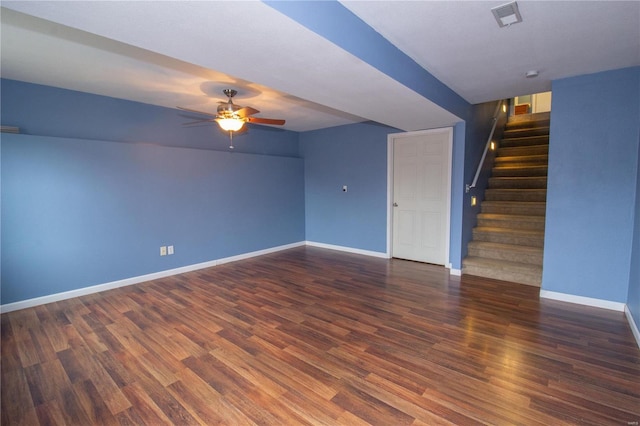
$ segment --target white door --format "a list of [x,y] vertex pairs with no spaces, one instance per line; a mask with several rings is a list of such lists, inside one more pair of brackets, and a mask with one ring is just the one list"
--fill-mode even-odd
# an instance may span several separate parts
[[391,253],[393,257],[443,265],[448,265],[450,198],[451,183],[452,127],[432,130],[391,135],[393,161],[392,210],[392,248]]

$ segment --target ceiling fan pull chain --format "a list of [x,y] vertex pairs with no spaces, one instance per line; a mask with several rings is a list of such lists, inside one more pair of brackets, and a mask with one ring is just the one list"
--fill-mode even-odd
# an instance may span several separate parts
[[229,131],[230,143],[229,149],[230,147],[230,149],[234,149],[233,142],[233,131]]

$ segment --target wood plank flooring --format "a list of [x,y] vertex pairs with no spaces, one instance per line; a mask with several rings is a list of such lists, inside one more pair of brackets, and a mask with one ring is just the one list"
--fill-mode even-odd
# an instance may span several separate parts
[[303,247],[2,315],[1,380],[2,425],[72,424],[147,425],[167,424],[280,425],[438,425],[442,424],[541,425],[637,425],[640,420],[640,353],[623,313],[539,299],[537,288],[469,276],[451,277],[444,268],[406,261],[380,259],[309,247]]

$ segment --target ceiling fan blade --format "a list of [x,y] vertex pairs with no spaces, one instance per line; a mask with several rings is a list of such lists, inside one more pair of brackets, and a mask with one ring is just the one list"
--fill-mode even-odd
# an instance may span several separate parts
[[177,108],[185,111],[199,114],[204,115],[215,117],[216,115],[216,114],[200,111],[182,107],[178,106]]
[[243,107],[235,111],[235,115],[236,114],[243,118],[246,117],[259,113],[260,111],[255,109],[251,107]]
[[193,121],[185,123],[182,124],[186,126],[189,125],[205,123],[214,123],[215,121],[215,119],[211,118],[213,119],[206,119]]
[[285,124],[285,120],[281,119],[274,119],[255,117],[249,117],[248,120],[251,123],[263,124],[276,125],[283,125]]

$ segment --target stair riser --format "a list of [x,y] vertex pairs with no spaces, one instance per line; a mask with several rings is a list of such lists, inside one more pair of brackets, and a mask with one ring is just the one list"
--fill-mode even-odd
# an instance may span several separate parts
[[549,127],[540,126],[542,127],[529,127],[510,129],[505,130],[503,134],[503,138],[515,138],[519,137],[540,136],[549,136]]
[[472,275],[501,280],[515,282],[540,287],[541,283],[541,274],[524,274],[516,272],[481,268],[473,266],[466,267],[465,265],[462,272],[464,274]]
[[522,203],[506,204],[498,202],[483,202],[481,205],[481,212],[483,213],[506,214],[540,216],[545,216],[546,210],[546,204],[541,203],[537,203],[533,205],[529,205],[532,203]]
[[501,165],[492,169],[492,176],[497,177],[505,177],[528,176],[547,176],[548,168],[547,166],[533,166],[529,165],[522,167],[515,167]]
[[533,128],[537,128],[550,127],[550,119],[530,120],[510,120],[506,123],[505,130],[507,131],[516,129]]
[[528,137],[508,138],[503,138],[501,141],[499,146],[502,148],[511,147],[520,147],[536,145],[542,145],[549,144],[549,136],[548,135],[544,136],[532,136]]
[[533,113],[529,114],[513,115],[508,118],[507,127],[508,129],[512,126],[523,125],[530,127],[548,127],[550,122],[550,112],[542,112],[540,113]]
[[543,247],[544,243],[544,236],[537,237],[535,236],[526,236],[507,233],[508,234],[478,231],[474,228],[473,233],[473,241],[479,241],[526,246],[531,247]]
[[490,201],[521,201],[544,202],[546,201],[546,189],[487,189],[485,192],[485,200]]
[[507,167],[534,166],[538,165],[543,166],[547,166],[548,162],[548,156],[544,155],[534,156],[523,156],[501,157],[495,157],[495,167]]
[[542,266],[543,260],[542,252],[535,255],[506,250],[479,248],[474,246],[469,246],[468,255],[473,256],[492,259],[529,264],[538,266]]
[[489,179],[489,188],[494,189],[502,188],[503,189],[546,189],[547,185],[547,177],[493,177]]
[[508,229],[527,230],[544,231],[545,227],[545,223],[541,221],[533,222],[535,221],[517,220],[510,220],[488,219],[478,219],[477,226],[482,227],[492,227]]
[[505,127],[508,130],[516,128],[546,127],[550,127],[550,115],[543,117],[542,116],[533,118],[530,117],[528,118],[520,116],[513,116],[509,117]]
[[549,145],[534,145],[532,146],[510,147],[499,148],[497,152],[497,157],[525,156],[536,155],[548,155]]

